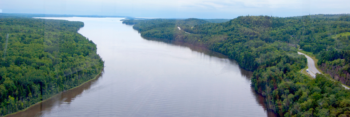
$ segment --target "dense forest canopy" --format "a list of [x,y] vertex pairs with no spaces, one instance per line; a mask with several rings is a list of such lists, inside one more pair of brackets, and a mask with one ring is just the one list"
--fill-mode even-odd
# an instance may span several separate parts
[[[343,88],[340,83],[349,84],[350,77],[349,73],[350,33],[350,15],[315,15],[313,16],[305,16],[284,18],[264,16],[242,16],[226,22],[218,23],[203,23],[202,20],[196,20],[198,23],[190,19],[186,20],[168,20],[164,19],[142,20],[124,20],[123,23],[130,25],[134,25],[133,28],[139,31],[143,38],[173,43],[180,42],[205,47],[211,50],[225,54],[230,58],[236,60],[242,68],[253,71],[252,86],[254,90],[265,97],[267,108],[281,116],[350,116],[350,91]],[[321,67],[327,73],[334,71],[339,71],[334,75],[330,75],[338,81],[334,82],[324,75],[318,74],[315,79],[311,79],[299,71],[306,66],[306,57],[296,54],[299,48],[312,53],[319,59],[318,63]],[[180,26],[182,30],[176,28]]]
[[10,16],[0,16],[0,17],[0,74],[0,116],[15,112],[25,108],[40,101],[48,98],[55,94],[69,89],[79,85],[91,79],[100,74],[103,69],[104,63],[98,54],[96,54],[96,45],[91,41],[76,32],[85,25],[81,22],[74,22],[55,20],[50,20],[38,19]]

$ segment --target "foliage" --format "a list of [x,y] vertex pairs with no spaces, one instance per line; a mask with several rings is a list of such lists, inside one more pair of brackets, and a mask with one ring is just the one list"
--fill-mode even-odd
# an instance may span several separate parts
[[[297,54],[297,47],[313,53],[318,56],[321,62],[334,60],[339,58],[333,57],[321,56],[324,52],[343,51],[350,49],[350,44],[347,38],[341,39],[335,39],[334,35],[350,32],[350,22],[346,19],[350,16],[345,15],[337,16],[321,16],[309,16],[282,18],[265,16],[242,16],[223,23],[199,23],[196,25],[186,25],[186,23],[177,24],[172,20],[159,19],[153,20],[125,20],[124,23],[134,25],[134,29],[138,30],[144,38],[169,42],[182,42],[204,47],[221,53],[227,55],[230,59],[235,59],[242,68],[253,71],[252,86],[258,93],[266,97],[267,108],[282,116],[337,116],[349,114],[349,100],[350,92],[342,87],[340,82],[334,82],[321,75],[318,74],[316,80],[312,80],[300,73],[300,70],[306,66],[306,57]],[[338,55],[344,57],[346,62],[348,55]],[[181,27],[182,31],[176,28]]]
[[96,45],[81,35],[77,33],[78,29],[85,25],[81,22],[75,22],[52,20],[35,19],[31,18],[5,17],[0,17],[0,55],[1,59],[0,64],[0,116],[15,112],[23,109],[42,100],[46,99],[57,93],[64,91],[79,85],[93,78],[103,70],[103,62],[99,55],[96,54]]
[[323,71],[329,74],[330,74],[331,77],[337,81],[339,81],[346,85],[350,86],[350,51],[348,50],[343,50],[341,51],[335,50],[331,51],[325,51],[320,53],[319,56],[321,58],[318,62],[318,64]]

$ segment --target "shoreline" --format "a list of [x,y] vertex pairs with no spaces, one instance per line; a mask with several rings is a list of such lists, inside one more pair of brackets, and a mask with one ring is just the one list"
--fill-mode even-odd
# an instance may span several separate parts
[[[96,80],[100,77],[101,77],[104,72],[104,62],[100,55],[97,52],[97,50],[95,52],[102,62],[101,70],[95,72],[97,72],[94,76],[94,74],[83,78],[90,78],[91,76],[91,79],[86,79],[86,81],[82,81],[80,84],[76,84],[76,86],[72,85],[67,85],[72,87],[65,90],[63,90],[48,96],[47,98],[39,101],[38,99],[38,102],[34,101],[33,100],[33,104],[28,105],[28,107],[26,107],[20,110],[15,111],[11,113],[8,113],[4,115],[0,115],[0,117],[7,117],[18,116],[16,115],[24,112],[38,105],[51,100],[56,97],[65,93],[79,88],[89,83],[92,83],[92,81]],[[84,40],[92,41],[85,36],[79,33],[79,29],[80,30],[85,27],[85,23],[81,21],[74,21],[59,19],[49,19],[52,17],[32,17],[29,19],[40,19],[53,20],[60,21],[77,22],[81,22],[83,25],[76,28],[78,29],[74,31],[70,31],[74,34],[80,35],[81,36],[85,38]],[[97,46],[94,42],[93,45],[97,48]],[[17,100],[18,102],[22,102],[23,101]],[[28,98],[30,99],[25,101],[28,101],[32,99],[30,98]],[[5,106],[4,108],[6,108]]]
[[[159,42],[173,45],[178,46],[180,46],[188,48],[192,50],[192,51],[196,51],[202,53],[210,55],[208,56],[213,56],[206,52],[216,53],[217,56],[221,58],[225,58],[235,62],[238,62],[234,59],[233,59],[226,55],[222,53],[214,51],[210,49],[206,46],[198,44],[189,43],[189,42],[173,40],[171,41],[165,40],[167,41],[161,40],[163,39],[154,38],[142,37],[144,36],[140,35],[143,39],[151,41]],[[259,106],[262,106],[266,112],[266,113],[268,116],[269,117],[279,117],[279,114],[274,112],[272,109],[267,108],[267,103],[265,102],[266,96],[265,96],[258,92],[254,90],[252,86],[251,87],[256,96],[262,96],[260,97],[264,98],[264,102],[263,102],[259,104],[263,104]],[[237,63],[237,64],[241,70],[241,72],[243,75],[242,70],[246,72],[251,72],[249,73],[253,74],[254,70],[252,71],[246,69],[241,66]],[[249,77],[251,83],[252,75],[247,75],[246,77]],[[136,31],[140,34],[141,34],[141,32],[133,28]]]
[[82,86],[94,80],[95,80],[101,76],[102,73],[103,75],[104,69],[102,69],[95,77],[87,81],[86,81],[79,85],[69,89],[61,92],[50,97],[44,100],[38,102],[32,105],[31,105],[28,107],[22,110],[18,111],[17,112],[5,115],[2,116],[5,117],[11,116],[16,114],[20,114],[18,113],[23,112],[39,104],[47,101],[63,93],[68,91],[73,90]]
[[[70,91],[78,88],[94,80],[95,80],[101,76],[101,75],[104,71],[104,64],[103,67],[99,73],[95,75],[92,79],[90,79],[82,83],[81,84],[71,88],[67,90],[65,90],[53,95],[46,99],[38,102],[29,106],[30,107],[27,107],[22,110],[20,110],[16,112],[1,116],[0,117],[5,117],[12,116],[16,114],[18,114],[27,110],[37,105],[47,101],[59,95],[68,91]],[[79,29],[80,31],[83,27],[84,29],[85,24],[83,21],[84,26],[80,27],[75,33],[76,33],[84,37],[88,40],[85,36],[79,33]],[[97,49],[97,46],[98,45],[94,44],[96,47]],[[43,19],[47,18],[45,17],[41,18]],[[72,22],[71,20],[70,22]],[[97,51],[96,52],[97,54]]]

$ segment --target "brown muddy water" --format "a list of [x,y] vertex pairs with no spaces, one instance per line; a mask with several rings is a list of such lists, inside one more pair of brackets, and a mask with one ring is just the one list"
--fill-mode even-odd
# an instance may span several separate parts
[[252,73],[239,68],[235,62],[220,54],[193,47],[192,48],[159,42],[146,40],[141,37],[139,33],[130,26],[122,24],[121,18],[82,18],[75,17],[71,18],[49,18],[84,22],[85,26],[79,30],[79,33],[91,40],[97,45],[98,53],[105,62],[104,73],[100,77],[72,90],[61,93],[48,100],[38,104],[24,111],[11,116],[18,117],[251,117],[274,116],[272,112],[267,112],[263,102],[263,98],[255,93],[252,88],[250,78]]

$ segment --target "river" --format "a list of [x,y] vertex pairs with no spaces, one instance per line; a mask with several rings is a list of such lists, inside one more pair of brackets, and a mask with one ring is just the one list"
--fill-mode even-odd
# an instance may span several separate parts
[[251,85],[250,77],[252,73],[239,68],[237,64],[226,57],[217,53],[208,51],[199,48],[192,48],[143,39],[137,31],[133,30],[132,26],[122,24],[121,18],[83,18],[73,17],[71,18],[49,18],[84,22],[84,27],[79,30],[79,33],[91,40],[97,45],[97,52],[105,62],[104,73],[97,79],[87,83],[80,87],[59,94],[48,100],[38,104],[24,111],[11,116],[17,116],[30,117],[34,116],[49,117],[139,117],[250,117],[273,116],[273,114],[267,111],[263,103],[263,98],[255,93],[250,85]]

